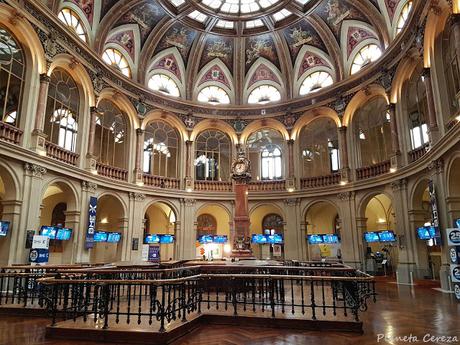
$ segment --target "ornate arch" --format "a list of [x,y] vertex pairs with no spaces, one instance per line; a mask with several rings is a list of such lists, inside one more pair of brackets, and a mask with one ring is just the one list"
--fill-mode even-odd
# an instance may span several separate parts
[[[286,97],[286,86],[283,81],[284,79],[279,69],[271,62],[265,58],[261,57],[254,62],[247,72],[244,84],[243,95],[243,99],[246,104],[248,99],[251,92],[256,88],[262,85],[270,85],[275,87],[280,93],[282,99]],[[257,78],[256,73],[259,70],[264,67],[270,72],[274,75],[271,75],[272,79],[263,79]]]
[[142,121],[140,128],[145,129],[148,124],[155,121],[163,121],[167,123],[177,130],[180,136],[182,141],[186,141],[188,137],[187,130],[184,124],[175,114],[171,113],[161,110],[153,110],[146,114],[146,115]]
[[402,90],[404,85],[406,81],[410,79],[413,73],[420,61],[418,57],[418,51],[414,50],[408,52],[409,57],[404,58],[398,65],[392,84],[390,98],[391,103],[397,103],[401,100],[402,96]]
[[99,104],[101,100],[105,99],[109,100],[113,102],[126,114],[130,127],[130,132],[140,127],[139,120],[137,116],[137,112],[133,105],[127,97],[123,94],[114,89],[109,88],[102,90],[97,100],[96,104]]
[[[230,98],[230,103],[235,103],[235,88],[232,75],[228,68],[221,59],[215,58],[205,65],[198,74],[194,82],[195,86],[193,89],[193,99],[196,100],[198,96],[199,91],[204,87],[214,85],[222,88],[226,91]],[[224,74],[224,78],[229,82],[227,84],[219,81],[211,80],[206,79],[207,75],[211,72],[214,67],[216,67]]]
[[272,118],[263,119],[257,120],[252,122],[245,128],[240,137],[240,144],[245,145],[247,140],[251,134],[259,130],[266,128],[271,128],[280,132],[280,133],[285,140],[289,140],[290,136],[285,126],[279,121]]
[[67,210],[77,210],[79,209],[79,205],[81,204],[79,199],[78,192],[74,185],[67,181],[63,178],[58,177],[53,179],[49,181],[42,187],[41,198],[40,200],[43,200],[46,192],[48,188],[54,185],[64,189],[63,192],[67,194],[69,192],[70,192],[72,199],[71,201],[66,204],[68,205]]
[[91,46],[93,45],[94,37],[91,23],[89,22],[87,17],[80,7],[74,3],[69,1],[61,1],[59,5],[59,7],[57,11],[57,15],[62,10],[66,8],[70,9],[77,14],[78,18],[83,26],[84,29],[86,34],[87,39],[87,43],[90,47]]
[[318,107],[320,108],[310,110],[304,113],[296,122],[294,127],[291,132],[291,139],[297,140],[299,136],[302,129],[306,126],[318,119],[327,118],[332,119],[336,123],[337,127],[341,126],[340,120],[336,111],[328,107]]
[[325,203],[333,207],[336,211],[340,218],[340,213],[338,205],[329,199],[321,198],[322,199],[318,199],[311,201],[308,203],[306,205],[303,209],[302,212],[302,219],[304,222],[306,218],[308,214],[308,213],[311,209],[313,207],[318,204],[323,203]]
[[98,200],[98,202],[101,198],[106,197],[112,197],[118,201],[122,207],[123,211],[123,217],[119,217],[122,218],[127,218],[128,214],[128,206],[126,203],[126,202],[119,193],[106,191],[101,194],[97,196]]
[[23,196],[20,179],[14,170],[6,160],[0,158],[0,173],[3,181],[5,185],[5,193],[4,200],[19,200],[22,194]]
[[238,143],[238,138],[235,131],[233,127],[232,127],[226,122],[222,120],[214,119],[207,119],[202,121],[201,121],[194,127],[193,131],[190,136],[190,140],[194,141],[198,136],[202,132],[207,129],[215,129],[221,131],[229,137],[231,141],[233,146]]
[[434,59],[435,53],[436,38],[444,31],[447,22],[451,14],[451,7],[446,0],[440,0],[437,5],[438,11],[430,11],[427,16],[424,37],[423,51],[424,67],[428,68],[432,66],[432,60]]

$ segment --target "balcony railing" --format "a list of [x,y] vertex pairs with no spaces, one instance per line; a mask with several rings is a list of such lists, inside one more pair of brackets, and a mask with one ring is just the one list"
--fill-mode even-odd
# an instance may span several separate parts
[[68,164],[76,166],[79,155],[73,152],[67,150],[55,144],[48,141],[45,144],[45,145],[47,156]]
[[143,181],[145,185],[161,188],[174,189],[179,189],[180,187],[180,180],[175,178],[171,178],[152,175],[148,174],[144,174],[143,177]]
[[336,185],[340,183],[341,176],[340,173],[334,173],[334,174],[322,176],[303,178],[301,180],[301,188],[304,189],[312,188],[323,187],[334,185]]
[[258,181],[250,182],[249,185],[249,191],[283,191],[286,189],[285,180],[276,180],[272,181]]
[[226,192],[231,192],[233,191],[233,187],[232,182],[226,181],[195,181],[194,184],[194,190],[197,191],[207,191]]
[[96,165],[97,173],[100,175],[114,179],[118,180],[122,180],[126,181],[127,180],[128,172],[127,170],[121,168],[105,165],[101,163],[97,162]]
[[9,124],[0,121],[0,139],[9,142],[16,144],[19,144],[21,137],[23,133],[21,130]]
[[385,174],[389,172],[391,167],[391,164],[390,160],[366,167],[360,168],[356,170],[358,180],[366,179],[374,177]]
[[429,147],[429,144],[426,144],[422,146],[409,152],[409,159],[410,163],[414,162],[421,158],[426,154]]

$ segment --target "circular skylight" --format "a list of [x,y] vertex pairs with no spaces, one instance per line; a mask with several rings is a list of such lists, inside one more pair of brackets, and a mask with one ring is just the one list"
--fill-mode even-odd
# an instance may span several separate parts
[[279,0],[201,0],[202,4],[212,9],[217,12],[233,14],[245,14],[258,12],[265,9],[270,7],[275,4],[279,2]]

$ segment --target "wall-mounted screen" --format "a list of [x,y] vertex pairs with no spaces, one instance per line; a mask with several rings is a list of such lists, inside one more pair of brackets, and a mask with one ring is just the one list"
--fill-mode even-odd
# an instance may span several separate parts
[[213,236],[213,242],[219,244],[224,244],[228,242],[228,237],[225,235],[217,235]]
[[198,242],[202,244],[206,244],[213,243],[213,236],[211,235],[203,235],[198,237]]
[[365,242],[370,243],[379,242],[380,240],[378,233],[374,232],[365,232],[364,235]]
[[253,234],[252,237],[251,242],[255,244],[267,244],[268,242],[268,240],[266,236],[262,234]]
[[174,235],[173,235],[163,234],[165,235],[160,235],[160,244],[170,244],[174,243],[175,239]]
[[421,227],[417,229],[418,238],[422,240],[427,240],[435,238],[436,234],[436,230],[434,227],[428,226],[426,227]]
[[57,230],[58,230],[57,228],[50,226],[42,226],[40,231],[40,235],[48,237],[51,239],[56,239]]
[[160,239],[159,235],[154,234],[150,234],[146,236],[145,241],[146,244],[156,244],[160,243]]
[[314,234],[312,235],[308,235],[307,237],[309,244],[313,244],[311,245],[318,244],[323,244],[323,236],[321,235]]
[[382,232],[378,232],[378,237],[379,235],[380,242],[395,242],[396,240],[396,239],[395,235],[393,231],[380,231]]
[[117,232],[110,232],[112,233],[108,233],[107,240],[107,242],[112,243],[116,243],[120,242],[121,238],[121,233]]
[[323,236],[322,234],[323,240],[323,242],[326,244],[336,244],[340,243],[340,239],[338,235],[336,234],[324,234]]
[[4,237],[7,236],[9,230],[10,224],[10,222],[6,221],[0,221],[0,237]]
[[96,231],[94,234],[94,242],[107,242],[108,235],[107,232],[100,231]]
[[284,243],[283,236],[280,234],[275,234],[266,236],[267,238],[267,242],[271,244],[282,244]]
[[57,231],[56,236],[56,240],[66,241],[71,239],[72,233],[72,229],[66,228],[58,228]]
[[457,218],[454,222],[454,227],[459,228],[460,228],[460,217],[458,220]]

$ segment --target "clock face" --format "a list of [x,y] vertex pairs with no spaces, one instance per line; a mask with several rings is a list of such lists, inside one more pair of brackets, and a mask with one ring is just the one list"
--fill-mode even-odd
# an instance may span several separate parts
[[246,164],[243,162],[238,162],[235,166],[235,173],[240,174],[244,173],[246,170]]

